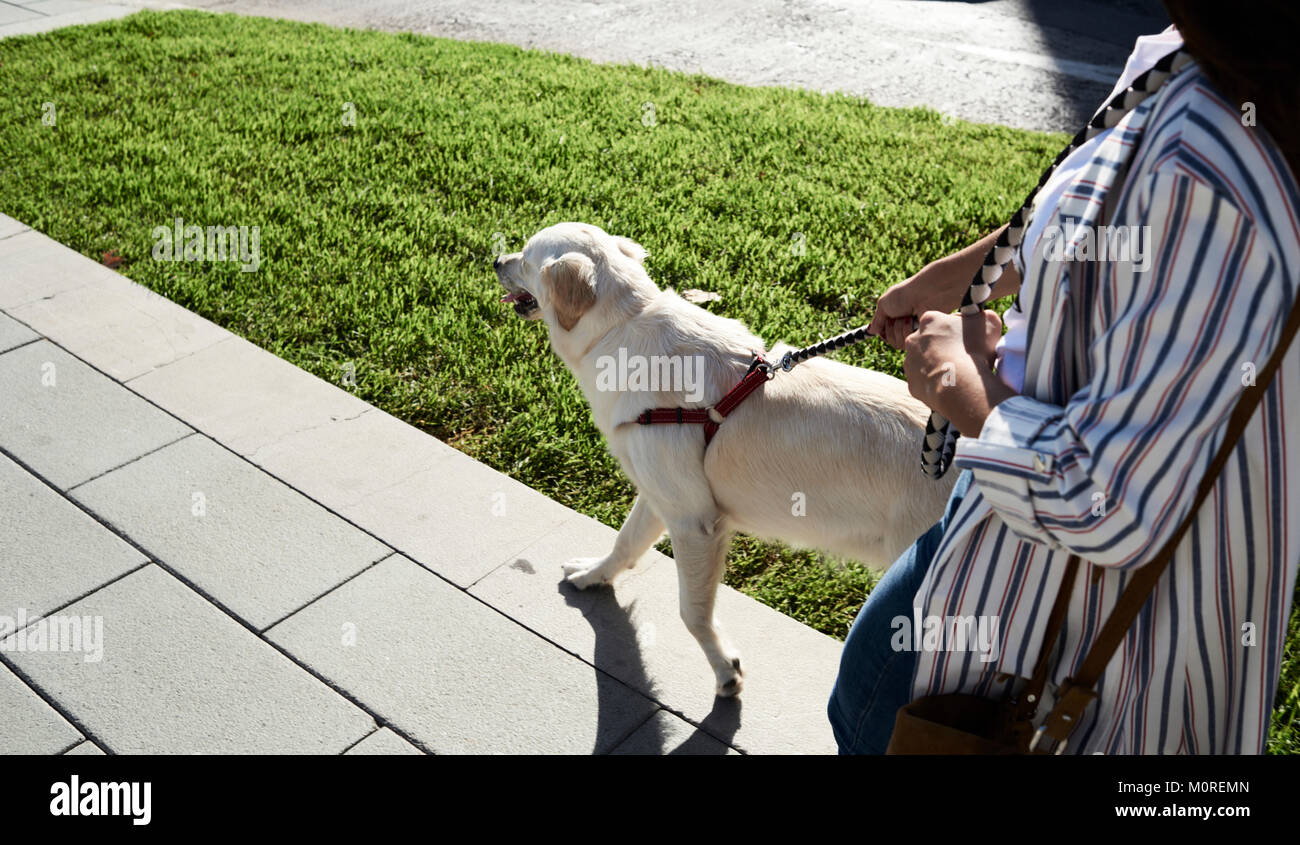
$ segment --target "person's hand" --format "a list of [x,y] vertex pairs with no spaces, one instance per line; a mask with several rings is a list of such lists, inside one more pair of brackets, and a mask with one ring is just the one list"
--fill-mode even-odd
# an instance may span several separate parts
[[950,313],[960,305],[971,276],[960,263],[945,258],[932,262],[911,277],[890,287],[878,299],[875,312],[869,325],[868,333],[881,337],[892,346],[902,350],[906,336],[915,330],[915,320],[928,311]]
[[[910,278],[891,287],[880,297],[868,329],[869,334],[881,337],[896,348],[902,349],[906,336],[915,330],[917,318],[927,311],[950,313],[959,307],[976,272],[980,270],[987,252],[992,248],[1005,226],[961,250],[928,264]],[[1014,264],[1008,264],[993,287],[992,299],[1008,295],[1019,287],[1020,279]]]
[[977,436],[992,408],[1015,393],[993,373],[994,351],[1002,329],[1001,318],[994,311],[986,310],[969,317],[929,310],[919,317],[917,330],[907,336],[903,346],[905,352],[904,371],[911,394],[950,421],[957,430],[968,436]]

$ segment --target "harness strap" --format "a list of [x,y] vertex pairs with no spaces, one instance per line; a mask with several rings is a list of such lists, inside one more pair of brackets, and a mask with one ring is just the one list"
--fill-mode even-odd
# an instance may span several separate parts
[[698,409],[666,408],[648,409],[637,416],[636,422],[642,425],[659,424],[703,424],[706,449],[720,426],[721,421],[726,417],[762,384],[770,378],[770,367],[762,356],[756,355],[746,376],[713,407]]
[[658,408],[646,410],[635,419],[640,425],[656,424],[698,424],[710,422],[707,409]]

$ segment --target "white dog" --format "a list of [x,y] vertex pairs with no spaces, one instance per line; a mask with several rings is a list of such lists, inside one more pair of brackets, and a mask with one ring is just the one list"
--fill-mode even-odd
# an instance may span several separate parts
[[711,408],[745,376],[755,352],[767,348],[738,321],[720,317],[656,287],[642,265],[647,252],[634,242],[581,223],[561,223],[535,234],[520,253],[500,256],[493,266],[519,316],[546,322],[554,351],[575,375],[610,448],[639,493],[609,555],[566,562],[567,580],[580,588],[608,582],[637,561],[667,531],[678,571],[681,618],[703,649],[715,673],[719,696],[739,694],[743,676],[739,656],[725,639],[713,612],[731,535],[737,531],[846,556],[875,567],[885,568],[941,516],[955,473],[939,483],[926,478],[919,468],[919,450],[928,411],[898,378],[816,357],[766,382],[724,419],[707,449],[701,424],[640,425],[636,418],[650,408]]

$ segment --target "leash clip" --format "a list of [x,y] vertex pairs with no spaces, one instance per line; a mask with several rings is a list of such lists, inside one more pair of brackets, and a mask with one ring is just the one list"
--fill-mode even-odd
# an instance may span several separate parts
[[776,375],[777,367],[766,360],[761,353],[751,351],[754,357],[747,371],[746,377],[754,372],[755,369],[760,369],[764,374],[768,380],[772,380]]

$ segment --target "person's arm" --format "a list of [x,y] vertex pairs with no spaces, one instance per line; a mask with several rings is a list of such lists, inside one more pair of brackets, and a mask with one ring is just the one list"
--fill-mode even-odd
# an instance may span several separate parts
[[1147,211],[1135,221],[1146,227],[1150,267],[1144,272],[1124,262],[1101,268],[1097,306],[1114,312],[1088,350],[1091,379],[1062,407],[1019,394],[1002,399],[983,419],[979,437],[958,440],[954,464],[973,471],[975,483],[995,512],[1020,536],[1074,553],[1096,565],[1120,567],[1144,564],[1184,519],[1241,392],[1243,365],[1261,368],[1273,349],[1294,292],[1286,290],[1274,245],[1214,187],[1182,173],[1162,172],[1150,177],[1130,202]]
[[[974,276],[997,237],[1007,227],[1003,226],[975,243],[957,252],[928,264],[913,276],[890,287],[878,300],[868,333],[883,337],[891,346],[902,349],[905,337],[913,330],[913,319],[928,311],[952,312],[958,308]],[[1019,288],[1020,278],[1013,262],[1008,264],[994,286],[993,298],[1010,295]]]

